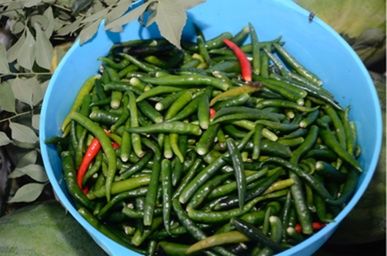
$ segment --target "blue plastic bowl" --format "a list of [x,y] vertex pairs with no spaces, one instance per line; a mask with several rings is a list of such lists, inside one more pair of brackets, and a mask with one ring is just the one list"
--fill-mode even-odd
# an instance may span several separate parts
[[[346,42],[331,28],[316,17],[312,22],[307,21],[309,13],[289,0],[245,0],[241,1],[229,0],[216,1],[210,0],[205,3],[192,9],[189,13],[189,19],[184,31],[184,37],[188,38],[193,35],[193,21],[201,26],[206,37],[210,38],[224,31],[235,33],[250,22],[254,25],[261,40],[269,40],[282,36],[286,43],[285,48],[289,51],[308,68],[318,75],[324,82],[324,86],[332,92],[342,106],[351,106],[350,118],[355,121],[358,129],[358,141],[362,149],[360,163],[364,171],[360,178],[356,193],[336,218],[320,231],[308,239],[279,255],[310,255],[318,249],[332,234],[338,225],[359,200],[366,188],[374,172],[381,146],[381,134],[382,130],[380,106],[373,84],[367,71],[359,58]],[[125,27],[121,33],[108,33],[101,26],[96,37],[89,42],[81,46],[76,42],[63,59],[52,78],[45,95],[41,114],[40,128],[40,137],[41,149],[44,163],[49,179],[58,198],[65,207],[107,253],[119,256],[137,254],[106,237],[88,223],[76,210],[67,192],[62,173],[60,159],[54,146],[44,144],[44,140],[60,133],[60,127],[72,104],[80,87],[87,78],[97,72],[100,64],[96,58],[106,55],[111,46],[116,42],[140,38],[160,37],[154,25],[148,29],[140,28],[137,21]]]

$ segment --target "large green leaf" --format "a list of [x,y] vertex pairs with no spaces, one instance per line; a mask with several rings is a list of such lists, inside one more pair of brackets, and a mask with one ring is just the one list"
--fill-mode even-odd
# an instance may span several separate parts
[[22,33],[21,35],[15,43],[8,49],[7,54],[8,62],[12,62],[16,60],[18,56],[19,52],[24,44],[24,43],[26,39],[25,33]]
[[28,104],[33,107],[33,98],[34,90],[41,90],[41,88],[37,86],[38,82],[35,77],[33,77],[28,79],[24,78],[16,78],[10,81],[11,87],[14,95],[16,99],[20,101]]
[[58,202],[51,201],[22,208],[10,214],[0,218],[0,239],[1,243],[0,250],[0,255],[14,256],[27,255],[34,255],[47,256],[51,255],[62,256],[101,256],[106,255],[75,220],[66,211]]
[[35,40],[29,29],[27,29],[26,32],[26,37],[24,41],[17,54],[17,58],[18,64],[25,68],[29,70],[31,70],[35,60]]
[[106,8],[104,9],[94,13],[91,15],[82,20],[83,25],[84,24],[96,21],[96,20],[100,20],[101,19],[108,13],[109,9]]
[[0,131],[0,147],[6,145],[7,145],[12,142],[4,132]]
[[15,111],[15,97],[10,85],[8,82],[5,82],[0,84],[0,109],[10,112],[14,113]]
[[131,21],[138,18],[146,9],[149,5],[152,2],[147,2],[143,4],[132,10],[131,10],[126,14],[115,20],[111,22],[106,24],[105,27],[107,29],[114,29],[118,27],[121,27]]
[[50,38],[55,28],[55,20],[52,8],[49,6],[45,11],[43,15],[47,18],[48,22],[48,26],[45,30],[45,34],[47,38]]
[[12,178],[17,178],[22,176],[27,175],[34,180],[40,182],[44,182],[48,181],[48,179],[43,168],[43,166],[36,164],[31,164],[21,167],[19,167],[15,169],[10,173],[9,177]]
[[16,167],[19,168],[23,167],[30,164],[35,164],[37,160],[37,152],[36,150],[32,150],[22,156],[18,161]]
[[97,19],[97,20],[83,28],[79,36],[81,44],[87,41],[93,37],[97,31],[100,23],[101,21],[101,19]]
[[50,69],[53,48],[49,39],[46,35],[41,29],[41,27],[37,24],[35,24],[34,29],[35,27],[36,35],[35,53],[36,55],[36,62],[39,66],[48,70]]
[[181,48],[180,43],[181,36],[183,28],[186,22],[187,17],[186,14],[186,10],[183,5],[179,1],[173,0],[164,0],[158,2],[157,7],[156,13],[155,20],[162,36],[175,46],[180,49]]
[[122,16],[129,8],[132,2],[132,0],[121,0],[117,5],[117,6],[112,9],[107,16],[107,23],[110,23],[108,22],[113,21],[118,18]]
[[36,183],[29,183],[25,185],[24,185],[18,189],[13,197],[8,201],[9,203],[26,202],[32,202],[36,200],[42,192],[45,185],[46,184]]
[[29,127],[18,123],[12,122],[11,121],[10,126],[12,139],[22,143],[26,143],[33,144],[38,142],[38,138],[34,131]]

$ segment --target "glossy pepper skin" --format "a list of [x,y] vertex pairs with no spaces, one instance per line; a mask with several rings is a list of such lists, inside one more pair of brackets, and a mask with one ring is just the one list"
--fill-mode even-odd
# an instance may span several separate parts
[[223,41],[234,53],[238,59],[239,62],[241,67],[241,75],[243,80],[247,82],[251,82],[252,80],[252,70],[251,65],[244,52],[240,49],[238,45],[235,44],[235,43],[228,39],[223,39]]
[[101,145],[98,139],[96,138],[94,138],[89,146],[78,170],[77,175],[77,183],[81,190],[83,186],[83,180],[86,173],[91,162],[96,156],[100,150],[101,149]]

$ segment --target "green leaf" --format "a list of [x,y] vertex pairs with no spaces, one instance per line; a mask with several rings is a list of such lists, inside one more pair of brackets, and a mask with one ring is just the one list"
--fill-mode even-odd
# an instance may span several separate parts
[[12,142],[4,132],[0,131],[0,147],[7,145]]
[[[42,88],[35,79],[36,83],[31,83],[32,93],[32,104],[33,106],[37,106],[42,101],[44,94],[44,92]],[[29,79],[30,80],[34,78]]]
[[29,29],[26,29],[26,39],[25,39],[23,44],[20,48],[17,55],[17,61],[19,65],[29,70],[31,70],[34,63],[35,57],[35,53],[34,49],[35,41]]
[[47,175],[45,173],[44,169],[41,165],[35,164],[30,164],[23,167],[19,167],[10,173],[9,178],[18,178],[25,175],[29,175],[28,176],[36,181],[40,182],[44,182],[48,181]]
[[15,97],[10,85],[8,82],[3,82],[5,83],[0,84],[0,109],[13,113],[15,113]]
[[64,26],[58,30],[57,31],[57,35],[61,36],[70,34],[79,29],[81,25],[82,21],[82,19],[78,19],[73,22]]
[[38,138],[34,131],[29,127],[18,123],[12,122],[10,122],[11,135],[12,139],[22,143],[26,143],[33,144],[38,142]]
[[11,87],[16,99],[22,102],[29,104],[31,107],[35,106],[40,103],[44,95],[44,91],[43,89],[36,78],[37,77],[32,77],[30,78],[16,78],[10,81]]
[[30,164],[35,164],[37,160],[37,157],[38,155],[36,150],[32,150],[30,151],[19,158],[16,167],[19,168],[20,168]]
[[82,30],[80,33],[79,37],[80,39],[80,44],[82,44],[86,42],[94,36],[98,29],[99,25],[101,21],[100,19],[99,19],[88,25],[84,28]]
[[46,29],[45,30],[45,34],[47,38],[49,38],[51,37],[55,27],[55,21],[52,9],[50,5],[45,11],[43,14],[47,19],[48,21],[48,25]]
[[84,10],[90,6],[92,4],[93,0],[77,0],[73,2],[73,4],[72,8],[73,14],[76,14]]
[[144,12],[151,2],[147,2],[134,9],[129,11],[128,13],[113,21],[105,25],[105,29],[111,29],[123,26],[124,25],[135,19],[136,19]]
[[180,4],[184,7],[182,8],[189,9],[195,6],[204,2],[206,1],[204,0],[182,0],[184,1],[180,1]]
[[29,8],[37,5],[42,1],[40,0],[26,0],[24,4],[24,8],[25,7]]
[[119,2],[117,6],[112,9],[109,13],[106,18],[107,21],[105,22],[109,23],[111,21],[113,21],[122,16],[129,8],[132,3],[132,0],[123,0]]
[[49,23],[48,18],[43,15],[38,14],[30,17],[30,23],[35,29],[36,24],[40,25],[41,29],[44,30],[48,27]]
[[96,21],[96,20],[100,20],[100,19],[104,18],[104,15],[105,17],[108,12],[110,10],[106,8],[104,9],[99,11],[89,16],[83,20],[82,21],[83,25],[84,24]]
[[8,201],[9,203],[26,202],[31,202],[37,199],[43,190],[45,184],[37,183],[28,183],[18,189],[13,197]]
[[18,40],[17,40],[15,44],[14,44],[8,49],[7,54],[8,62],[10,63],[16,60],[19,52],[21,48],[24,44],[26,38],[25,33],[22,33],[22,34]]
[[37,115],[33,115],[32,118],[32,120],[31,124],[34,129],[39,130],[39,124],[40,116],[38,113]]
[[181,49],[180,42],[182,31],[185,24],[187,18],[186,11],[184,7],[181,3],[181,1],[173,0],[164,0],[158,2],[156,15],[155,20],[158,27],[162,36],[178,48]]
[[53,48],[50,41],[49,40],[46,35],[41,29],[41,27],[37,24],[35,24],[34,29],[35,27],[36,35],[35,53],[36,55],[36,62],[39,66],[48,70],[50,69],[51,65],[51,61]]
[[24,1],[15,1],[9,0],[11,1],[4,1],[6,2],[8,7],[7,9],[7,13],[11,10],[15,10],[23,8],[24,4]]
[[23,22],[19,21],[14,21],[12,25],[11,26],[11,31],[13,35],[18,34],[24,31],[25,27],[25,24]]
[[8,64],[8,60],[7,59],[5,46],[4,44],[0,44],[0,74],[3,73],[8,73],[10,72]]
[[57,35],[58,33],[58,31],[62,28],[70,24],[71,24],[71,22],[59,19],[60,18],[55,18],[54,21],[54,32],[55,30]]
[[41,90],[36,79],[36,77],[28,78],[20,78],[18,77],[10,81],[11,87],[16,99],[20,101],[28,104],[32,107],[34,105],[33,98],[34,90]]

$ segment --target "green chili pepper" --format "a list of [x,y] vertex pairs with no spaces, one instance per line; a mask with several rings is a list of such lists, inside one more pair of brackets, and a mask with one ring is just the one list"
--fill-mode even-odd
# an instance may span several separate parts
[[193,86],[197,85],[201,86],[204,85],[211,86],[218,89],[225,91],[232,85],[225,83],[221,80],[213,77],[196,74],[191,75],[178,75],[180,76],[172,75],[168,75],[156,78],[150,77],[146,77],[140,78],[145,82],[158,85],[164,86],[168,85],[169,86],[175,86],[180,88],[184,88],[188,86]]
[[201,135],[202,131],[200,130],[199,126],[193,124],[176,121],[172,121],[174,122],[165,122],[157,124],[155,124],[143,127],[132,127],[126,130],[129,132],[132,133],[171,133],[186,134],[190,134],[198,136]]
[[64,171],[64,176],[69,192],[76,200],[89,209],[93,209],[94,207],[94,203],[89,200],[83,193],[80,189],[76,181],[76,175],[72,157],[69,151],[63,151],[61,154],[63,173]]
[[[111,194],[119,194],[119,193],[131,190],[145,185],[149,185],[150,179],[149,175],[140,175],[142,176],[135,177],[120,181],[114,182],[112,183],[111,188]],[[92,191],[87,194],[87,197],[92,200],[92,199],[99,198],[103,197],[106,193],[106,191],[105,187],[101,187],[101,188],[95,191]]]
[[110,196],[112,185],[113,180],[116,172],[116,161],[117,157],[112,147],[110,140],[105,133],[102,128],[101,128],[87,118],[78,113],[74,112],[70,114],[70,118],[76,121],[83,126],[97,137],[101,144],[103,150],[108,157],[108,175],[106,181],[106,196],[108,201],[110,201]]
[[337,141],[331,131],[330,131],[326,129],[320,129],[320,133],[321,138],[328,147],[333,151],[341,158],[360,172],[362,172],[362,170],[359,164],[354,157],[345,150]]
[[149,187],[148,191],[146,195],[144,209],[144,216],[143,223],[146,227],[152,225],[153,221],[153,217],[156,201],[158,187],[160,171],[161,167],[160,158],[160,156],[156,155],[154,157],[154,163],[152,169],[152,173],[150,179]]
[[76,97],[68,115],[65,118],[62,124],[61,129],[63,133],[64,131],[64,136],[66,135],[65,131],[70,123],[71,119],[70,115],[76,111],[77,111],[80,106],[81,106],[84,99],[90,92],[93,88],[94,87],[97,76],[93,76],[88,79],[82,86]]
[[[128,129],[139,128],[138,113],[136,102],[136,98],[132,92],[128,92],[129,98],[129,105],[128,105],[130,113],[130,128]],[[141,137],[140,135],[135,133],[131,133],[131,139],[133,150],[136,155],[141,158],[145,153],[142,149],[141,141]]]
[[200,155],[204,155],[208,153],[209,149],[212,145],[213,144],[219,129],[219,124],[215,124],[217,125],[213,125],[209,126],[207,130],[203,133],[198,142],[196,145],[196,152]]
[[208,128],[210,119],[210,112],[209,101],[211,93],[211,91],[212,90],[208,89],[200,96],[198,104],[198,118],[200,127],[205,130],[206,129]]
[[246,178],[244,174],[244,170],[240,153],[235,143],[232,139],[227,139],[226,142],[229,154],[231,157],[233,164],[233,168],[235,173],[236,183],[237,181],[238,195],[239,207],[242,209],[244,205],[246,190]]
[[299,159],[300,158],[302,154],[304,154],[309,150],[312,148],[316,141],[318,136],[318,132],[319,130],[317,126],[313,125],[310,129],[304,142],[294,151],[293,150],[292,156],[290,160],[290,162],[295,164],[298,163]]
[[172,192],[171,170],[171,164],[169,160],[165,159],[163,159],[161,163],[161,178],[162,182],[163,200],[163,219],[164,227],[169,234],[170,226],[171,204]]
[[260,202],[268,199],[282,197],[286,195],[288,191],[284,190],[283,191],[279,191],[257,197],[246,203],[242,209],[238,208],[222,211],[218,211],[210,212],[197,210],[190,208],[187,209],[188,215],[192,220],[204,223],[212,223],[223,222],[230,219],[241,215],[246,213],[252,209],[254,205]]
[[[195,192],[199,186],[203,185],[217,170],[224,166],[225,162],[222,158],[227,158],[229,154],[224,152],[223,157],[219,158],[201,171],[184,189],[180,195],[179,200],[182,203],[186,203],[189,199]],[[246,135],[246,137],[239,143],[237,148],[240,150],[244,147],[247,142],[252,135],[252,131]]]
[[175,102],[170,105],[172,106],[169,107],[165,116],[165,120],[168,120],[172,118],[187,104],[192,100],[193,96],[192,91],[188,90],[181,94],[179,98],[177,98]]

